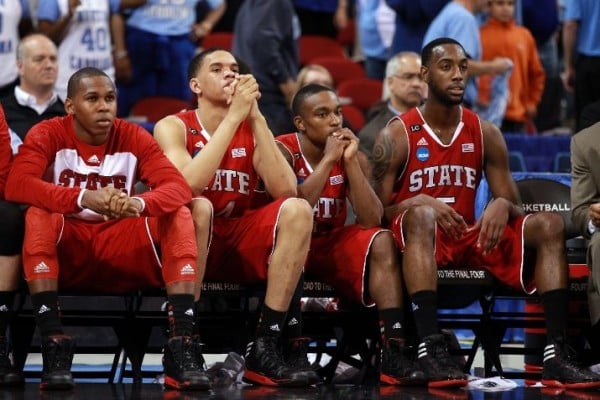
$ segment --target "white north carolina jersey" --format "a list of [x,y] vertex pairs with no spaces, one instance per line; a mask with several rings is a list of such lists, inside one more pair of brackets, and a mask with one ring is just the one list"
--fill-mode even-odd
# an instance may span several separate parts
[[16,63],[16,52],[19,40],[19,36],[18,27],[21,20],[25,16],[29,17],[29,12],[26,0],[0,0],[0,87],[7,85],[16,80],[18,73]]
[[[73,73],[84,67],[95,67],[102,70],[114,81],[115,74],[111,51],[111,44],[110,17],[112,12],[117,12],[119,0],[81,0],[81,4],[77,7],[64,36],[58,48],[58,61],[60,65],[56,87],[56,92],[63,101],[66,97],[68,79]],[[48,19],[54,22],[68,14],[68,0],[45,0],[39,3],[38,14],[38,19]],[[52,18],[52,9],[58,5],[58,14],[56,19]]]

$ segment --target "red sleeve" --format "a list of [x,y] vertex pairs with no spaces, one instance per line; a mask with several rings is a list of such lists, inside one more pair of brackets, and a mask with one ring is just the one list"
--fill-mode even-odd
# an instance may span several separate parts
[[8,127],[5,118],[4,112],[2,107],[0,104],[0,199],[4,198],[6,182],[9,170],[11,165],[12,153],[10,142],[10,137]]
[[6,198],[11,201],[35,206],[52,212],[64,214],[76,213],[82,211],[77,204],[77,199],[81,189],[77,188],[60,186],[44,180],[45,173],[54,161],[59,145],[60,138],[64,135],[64,124],[69,123],[70,119],[61,118],[42,122],[36,125],[29,131],[23,145],[19,146],[19,151],[15,159],[6,184]]
[[151,135],[138,126],[133,125],[137,131],[137,145],[139,157],[138,178],[151,189],[137,196],[144,200],[145,204],[143,215],[148,216],[157,216],[172,212],[178,208],[189,203],[192,198],[192,194],[191,189],[177,168],[170,162]]

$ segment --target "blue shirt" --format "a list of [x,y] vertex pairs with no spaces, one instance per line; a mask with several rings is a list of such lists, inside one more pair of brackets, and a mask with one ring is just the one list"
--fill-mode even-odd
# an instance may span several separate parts
[[[131,10],[130,16],[127,20],[127,25],[140,30],[153,33],[157,35],[176,36],[189,34],[196,18],[196,12],[195,7],[200,0],[147,0],[146,4]],[[221,5],[224,0],[206,0],[210,9],[214,9]]]
[[564,17],[565,21],[575,20],[579,22],[576,49],[578,53],[589,56],[600,56],[600,0],[569,0],[565,2],[565,13]]
[[[358,29],[360,41],[363,52],[366,56],[387,61],[392,55],[391,46],[395,24],[395,13],[390,9],[385,7],[384,0],[359,0],[357,3]],[[384,39],[383,35],[390,35]]]
[[[38,2],[37,17],[38,20],[45,20],[49,21],[54,22],[61,18],[61,14],[58,3],[58,0],[44,0]],[[108,0],[111,14],[119,12],[120,4],[121,0]]]

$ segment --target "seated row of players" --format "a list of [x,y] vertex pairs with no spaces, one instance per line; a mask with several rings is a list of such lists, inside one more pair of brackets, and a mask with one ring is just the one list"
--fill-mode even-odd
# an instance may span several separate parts
[[[308,340],[302,336],[300,302],[303,274],[332,284],[345,299],[378,308],[382,343],[381,382],[394,385],[465,386],[466,377],[452,359],[437,324],[437,265],[484,265],[506,285],[532,293],[537,287],[546,311],[548,345],[544,352],[543,381],[544,385],[585,389],[600,386],[600,376],[578,367],[566,342],[567,306],[567,268],[564,244],[564,222],[558,214],[540,212],[525,217],[508,167],[506,146],[498,129],[461,106],[469,61],[461,44],[447,38],[435,40],[424,48],[422,73],[430,94],[425,104],[393,119],[377,138],[371,165],[358,149],[358,138],[342,125],[341,104],[332,88],[311,84],[298,91],[292,105],[297,132],[274,139],[257,105],[260,91],[253,76],[241,74],[235,58],[227,51],[212,48],[194,57],[189,68],[190,87],[198,97],[198,108],[165,118],[155,126],[154,138],[137,126],[116,118],[116,94],[113,82],[101,71],[89,67],[74,74],[68,83],[67,116],[40,123],[31,130],[13,163],[6,186],[6,199],[28,205],[22,260],[42,341],[43,371],[41,389],[70,389],[74,384],[70,370],[75,344],[63,331],[58,312],[58,289],[122,292],[167,286],[169,335],[164,354],[165,387],[179,389],[208,389],[211,381],[202,369],[199,333],[202,327],[194,324],[194,301],[198,301],[202,279],[245,283],[266,282],[267,288],[254,340],[247,347],[244,380],[258,385],[305,386],[319,382],[306,357]],[[416,355],[411,353],[405,339],[401,288],[408,290],[418,335]],[[474,219],[475,192],[484,172],[494,197],[479,220]],[[6,367],[2,372],[2,383],[23,383],[19,372]],[[353,206],[357,224],[345,226],[347,198]],[[139,179],[152,189],[135,196],[134,185]],[[536,257],[533,269],[522,261],[528,253]],[[255,192],[264,185],[265,193]]]

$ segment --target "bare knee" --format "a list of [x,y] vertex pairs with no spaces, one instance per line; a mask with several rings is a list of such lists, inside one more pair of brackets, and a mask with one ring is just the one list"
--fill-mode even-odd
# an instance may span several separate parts
[[191,202],[190,209],[192,218],[196,231],[203,228],[208,230],[211,224],[213,211],[212,204],[207,200],[200,199],[196,199]]
[[433,238],[435,231],[436,216],[437,218],[436,212],[431,206],[421,205],[409,209],[405,212],[402,221],[402,230],[409,235],[426,235]]
[[389,260],[391,265],[397,264],[397,251],[395,241],[393,236],[390,231],[382,231],[375,236],[371,245],[369,253],[371,264],[376,260],[378,261],[382,260],[383,261]]
[[290,198],[282,203],[280,211],[278,227],[279,230],[286,230],[298,235],[308,235],[312,232],[313,220],[313,211],[312,209],[306,200],[297,198]]
[[539,212],[529,216],[525,224],[525,238],[529,243],[550,245],[551,244],[559,244],[561,247],[564,243],[565,237],[565,223],[561,214],[549,212]]

